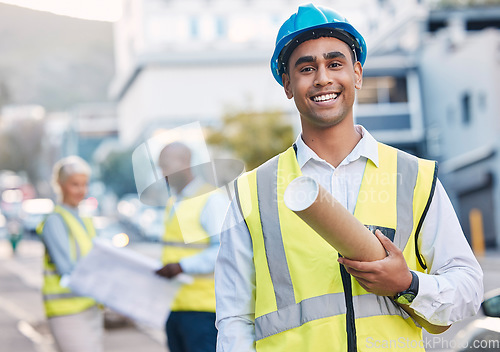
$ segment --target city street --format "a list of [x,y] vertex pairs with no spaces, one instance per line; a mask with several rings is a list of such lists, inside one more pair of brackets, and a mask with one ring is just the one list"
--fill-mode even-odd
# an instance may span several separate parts
[[[45,320],[40,292],[42,280],[42,260],[43,248],[40,242],[32,240],[22,240],[19,245],[14,256],[10,244],[5,238],[0,238],[0,352],[56,352]],[[162,331],[154,331],[142,327],[138,327],[115,314],[107,314],[107,326],[104,337],[104,352],[164,352],[168,350],[164,345],[164,335]]]

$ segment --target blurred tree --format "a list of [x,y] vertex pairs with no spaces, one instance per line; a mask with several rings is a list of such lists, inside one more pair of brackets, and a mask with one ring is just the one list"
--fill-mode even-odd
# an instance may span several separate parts
[[127,149],[125,150],[121,150],[113,150],[98,164],[100,177],[101,181],[119,197],[120,197],[127,193],[135,193],[136,189],[131,156],[132,151]]
[[286,121],[285,116],[281,111],[268,111],[266,112],[238,112],[226,114],[222,119],[223,123],[219,129],[212,129],[207,138],[207,143],[229,151],[244,162],[247,170],[251,170],[287,148],[294,142],[294,133],[292,125]]
[[4,80],[1,80],[0,78],[0,110],[2,106],[10,102],[10,92],[7,85]]
[[2,165],[2,169],[8,169],[16,172],[25,171],[31,183],[36,184],[39,179],[38,168],[41,156],[42,144],[44,129],[43,120],[31,119],[26,118],[18,120],[15,125],[1,130],[0,135],[0,165]]

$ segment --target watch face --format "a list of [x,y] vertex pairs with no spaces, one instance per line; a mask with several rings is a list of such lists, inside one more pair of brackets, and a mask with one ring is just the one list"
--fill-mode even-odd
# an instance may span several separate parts
[[396,301],[401,304],[409,305],[414,300],[415,296],[413,293],[405,293],[397,297]]

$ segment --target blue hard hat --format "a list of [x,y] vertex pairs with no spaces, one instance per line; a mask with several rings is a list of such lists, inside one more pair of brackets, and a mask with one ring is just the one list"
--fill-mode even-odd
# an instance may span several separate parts
[[363,65],[366,59],[366,54],[367,50],[365,41],[361,34],[341,15],[337,12],[327,8],[316,6],[312,4],[299,6],[297,13],[292,14],[289,19],[284,22],[279,31],[277,36],[275,49],[271,61],[271,67],[272,73],[277,82],[282,86],[282,74],[285,72],[288,59],[294,49],[301,43],[308,40],[326,36],[335,37],[345,42],[350,46],[356,55],[356,59]]

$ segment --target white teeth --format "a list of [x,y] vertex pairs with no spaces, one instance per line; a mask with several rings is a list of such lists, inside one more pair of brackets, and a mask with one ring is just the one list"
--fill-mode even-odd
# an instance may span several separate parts
[[333,99],[337,98],[338,94],[332,93],[330,94],[328,94],[314,97],[313,100],[316,102],[324,101]]

